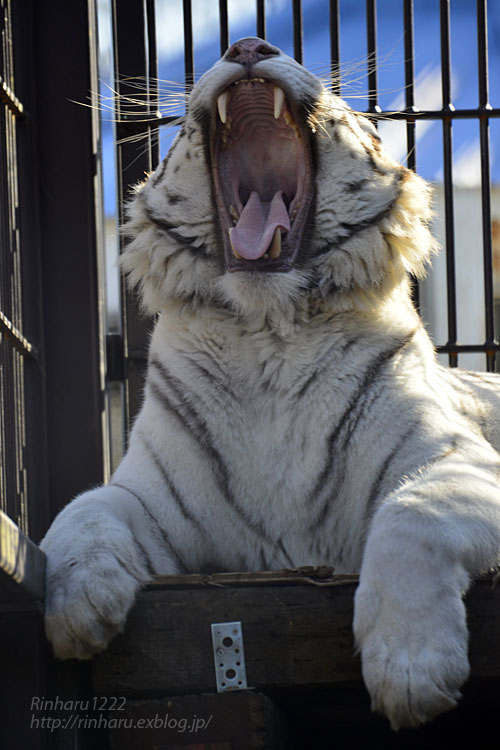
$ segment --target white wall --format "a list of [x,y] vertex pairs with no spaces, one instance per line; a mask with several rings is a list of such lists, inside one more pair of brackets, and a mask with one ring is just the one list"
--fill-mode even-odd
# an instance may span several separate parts
[[[461,344],[484,343],[485,337],[481,193],[479,188],[454,187],[454,211],[457,319],[457,339]],[[423,317],[436,344],[444,344],[448,341],[447,313],[446,259],[444,249],[434,261],[432,269],[421,287],[421,304]],[[500,299],[500,186],[492,188],[492,211],[495,282],[495,296]],[[445,247],[444,193],[442,185],[435,185],[435,217],[433,230],[441,245]],[[459,365],[473,369],[485,370],[485,358],[484,354],[468,353],[459,356]],[[447,363],[447,356],[442,360]]]

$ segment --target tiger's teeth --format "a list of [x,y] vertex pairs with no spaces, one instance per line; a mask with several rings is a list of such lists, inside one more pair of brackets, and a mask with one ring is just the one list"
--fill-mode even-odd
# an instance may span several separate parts
[[232,238],[233,228],[230,228],[229,231],[229,237],[232,251],[235,257],[240,260],[242,259],[234,247],[232,242]]
[[283,106],[284,101],[285,99],[285,95],[282,89],[275,85],[273,85],[274,101],[274,118],[279,119]]
[[279,258],[281,251],[281,231],[278,226],[275,231],[269,253],[272,260]]
[[225,124],[227,120],[227,106],[230,94],[227,90],[221,94],[217,99],[217,104],[219,116],[223,124]]

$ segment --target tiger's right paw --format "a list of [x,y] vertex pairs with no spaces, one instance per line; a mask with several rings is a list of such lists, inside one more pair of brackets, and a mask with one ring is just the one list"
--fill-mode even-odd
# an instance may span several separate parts
[[140,583],[135,576],[130,574],[116,557],[110,554],[97,553],[91,560],[79,561],[69,566],[59,567],[48,559],[45,622],[46,635],[53,645],[55,657],[62,659],[89,659],[105,649],[114,636],[123,631],[128,613],[134,602]]
[[86,659],[105,649],[112,638],[124,629],[128,613],[140,588],[150,577],[144,561],[139,554],[131,529],[121,519],[105,508],[101,496],[90,492],[71,503],[57,516],[40,546],[47,556],[45,610],[45,626],[47,637],[52,643],[56,657],[63,659],[75,658]]

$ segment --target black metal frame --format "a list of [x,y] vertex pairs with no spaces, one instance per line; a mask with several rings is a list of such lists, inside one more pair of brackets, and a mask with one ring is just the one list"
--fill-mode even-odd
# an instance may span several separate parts
[[1,15],[0,19],[2,39],[0,69],[0,98],[3,105],[0,110],[0,129],[3,134],[0,144],[0,177],[1,181],[0,226],[1,237],[0,268],[0,488],[0,509],[14,518],[20,527],[27,531],[28,525],[26,470],[24,456],[25,440],[25,405],[24,392],[25,360],[36,356],[35,346],[24,336],[23,319],[19,226],[19,219],[16,211],[18,183],[17,142],[16,133],[19,122],[25,119],[24,108],[15,92],[14,79],[14,65],[12,45],[12,14],[9,0],[0,0]]
[[1,0],[4,44],[1,74],[0,152],[2,185],[0,268],[0,296],[1,370],[6,381],[2,404],[4,426],[0,439],[4,447],[1,509],[36,541],[43,535],[52,517],[75,493],[108,476],[104,411],[105,372],[103,307],[103,281],[101,271],[101,203],[98,174],[100,169],[97,112],[74,104],[86,101],[92,90],[97,98],[97,48],[93,2],[75,0],[70,10],[64,0],[49,0],[42,5],[34,0],[17,3]]
[[14,748],[74,748],[74,736],[57,737],[47,729],[31,729],[30,698],[58,693],[73,697],[82,687],[80,670],[54,665],[42,630],[44,556],[26,535],[36,542],[43,536],[55,514],[77,493],[108,478],[107,423],[105,412],[105,348],[101,262],[101,222],[99,121],[97,110],[76,105],[87,100],[92,91],[96,105],[98,91],[96,17],[95,0],[22,0],[0,0],[2,45],[0,64],[0,162],[2,186],[0,198],[0,368],[7,386],[0,397],[0,440],[3,444],[0,525],[0,660],[3,666],[0,687],[0,746]]

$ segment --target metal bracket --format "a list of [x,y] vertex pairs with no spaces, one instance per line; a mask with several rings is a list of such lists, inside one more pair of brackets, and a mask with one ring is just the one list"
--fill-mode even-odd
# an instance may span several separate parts
[[222,692],[247,689],[247,685],[244,652],[241,622],[229,622],[211,624],[216,681],[218,693]]

